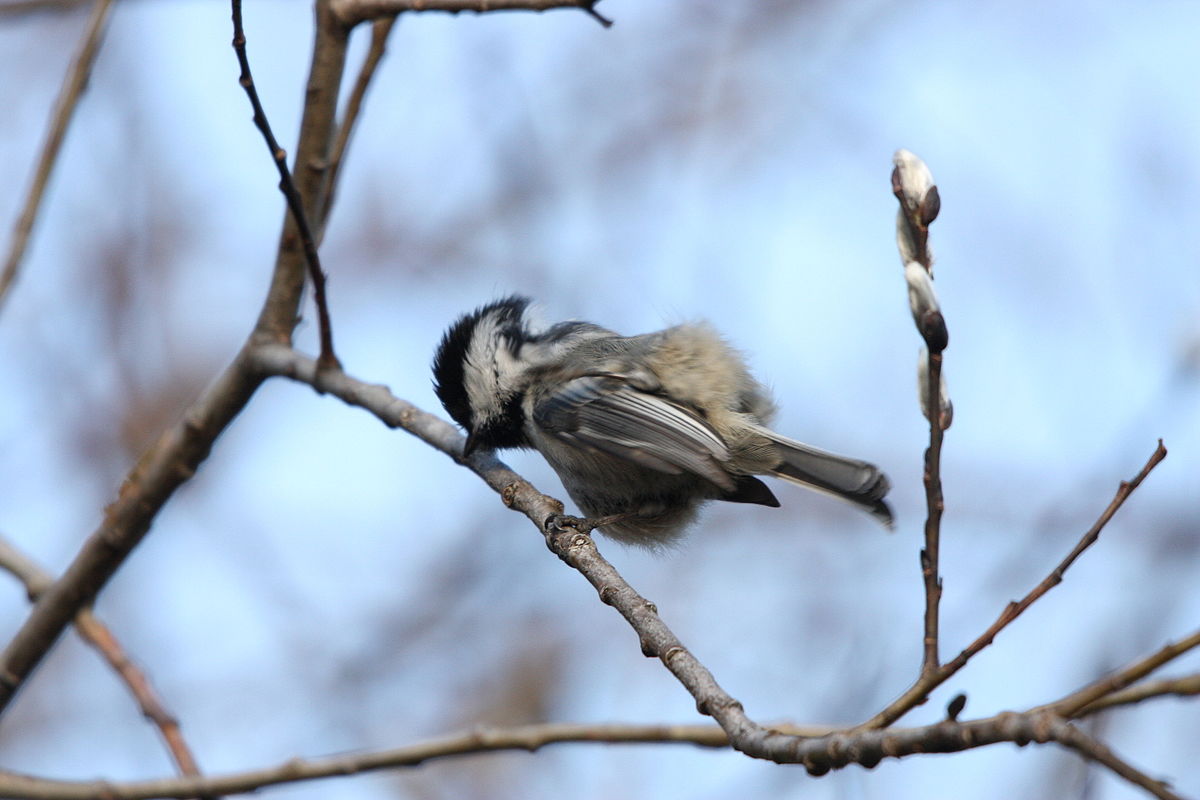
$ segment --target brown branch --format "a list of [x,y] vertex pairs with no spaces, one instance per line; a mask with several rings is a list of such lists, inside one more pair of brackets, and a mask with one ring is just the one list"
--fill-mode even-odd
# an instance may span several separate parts
[[234,36],[232,42],[240,68],[239,83],[246,93],[253,109],[253,120],[264,139],[280,177],[279,187],[284,196],[299,235],[314,292],[314,301],[317,309],[320,346],[319,362],[323,368],[336,368],[340,365],[334,352],[330,319],[325,290],[325,274],[321,266],[316,244],[305,212],[303,200],[288,168],[286,152],[278,143],[273,133],[257,92],[249,65],[242,19],[242,0],[231,0]]
[[[719,727],[703,725],[665,726],[582,724],[543,724],[504,729],[484,728],[400,748],[361,754],[347,754],[311,759],[292,759],[274,767],[202,778],[172,778],[120,783],[105,781],[60,781],[0,771],[0,797],[26,800],[148,800],[152,798],[186,798],[202,794],[230,795],[255,791],[269,786],[422,764],[431,760],[505,750],[535,751],[547,745],[562,743],[683,743],[712,748],[726,747],[730,739]],[[1125,779],[1164,800],[1181,800],[1164,782],[1156,782],[1065,721],[1045,712],[1018,714],[1009,712],[989,718],[965,722],[946,721],[922,727],[846,734],[803,735],[804,729],[766,730],[767,747],[777,761],[803,763],[817,774],[852,763],[873,766],[886,757],[901,757],[924,753],[951,753],[999,743],[1058,743],[1102,764]]]
[[949,423],[948,411],[943,408],[942,354],[948,343],[948,333],[933,287],[932,254],[928,245],[929,226],[940,212],[940,194],[926,165],[912,153],[902,150],[896,153],[891,180],[893,192],[900,206],[897,215],[897,244],[904,267],[910,305],[915,324],[928,348],[917,371],[923,380],[918,389],[922,408],[930,424],[930,443],[925,452],[923,478],[926,496],[927,515],[924,530],[924,546],[919,555],[925,599],[921,677],[932,676],[939,667],[939,608],[942,595],[942,583],[939,573],[940,529],[944,505],[940,468],[944,432]]
[[[74,624],[80,636],[100,653],[123,681],[136,701],[143,716],[156,726],[181,775],[200,776],[199,769],[191,750],[183,736],[178,721],[167,709],[143,671],[134,664],[109,628],[95,616],[91,608],[85,607],[76,614]],[[24,586],[31,602],[54,583],[52,576],[0,536],[0,567],[15,576]]]
[[1041,707],[1063,717],[1075,717],[1090,712],[1089,707],[1107,696],[1125,689],[1165,664],[1200,645],[1200,629],[1180,641],[1167,644],[1159,650],[1100,680],[1058,701]]
[[1149,699],[1173,696],[1179,697],[1200,695],[1200,672],[1187,676],[1147,681],[1113,692],[1080,708],[1073,716],[1078,718],[1120,706],[1136,704]]
[[1102,765],[1118,776],[1163,800],[1175,800],[1179,797],[1165,781],[1153,779],[1116,755],[1108,746],[1088,735],[1075,726],[1065,721],[1051,717],[1050,734],[1052,740],[1075,751],[1084,758]]
[[922,675],[929,675],[937,670],[939,662],[939,607],[942,594],[942,581],[939,575],[940,528],[944,504],[940,471],[943,436],[942,416],[939,412],[942,354],[930,352],[928,358],[926,394],[929,412],[930,442],[926,451],[923,479],[926,492],[927,516],[925,526],[925,544],[919,555],[925,592],[925,602]]
[[335,198],[342,165],[349,140],[359,118],[363,102],[368,88],[386,51],[387,40],[396,21],[396,17],[375,20],[372,26],[372,40],[346,104],[337,132],[330,157],[328,187],[324,204],[318,218],[318,242],[323,238],[328,215]]
[[29,800],[140,800],[151,798],[188,798],[200,793],[234,794],[253,791],[270,786],[322,778],[344,776],[391,768],[414,766],[435,759],[506,750],[535,751],[544,746],[563,743],[657,744],[678,743],[711,748],[727,747],[727,737],[716,725],[645,725],[556,723],[504,728],[483,728],[403,747],[363,754],[346,754],[310,759],[293,759],[270,768],[198,779],[163,779],[125,783],[56,781],[0,771],[0,797]]
[[[1131,480],[1121,482],[1113,499],[1096,521],[1084,534],[1064,559],[1041,581],[1018,601],[1011,601],[988,628],[953,659],[931,672],[924,673],[907,691],[862,726],[873,728],[890,725],[914,707],[923,703],[929,693],[963,668],[969,660],[992,643],[997,635],[1031,605],[1060,583],[1066,571],[1084,551],[1098,540],[1100,533],[1133,492],[1137,489],[1153,469],[1166,457],[1167,452],[1160,439],[1156,448],[1138,474]],[[1055,710],[1064,716],[1072,716],[1056,706]]]
[[594,9],[599,0],[334,0],[333,13],[344,25],[353,26],[365,21],[393,16],[406,12],[419,12],[432,11],[456,14],[464,12],[483,13],[498,11],[523,11],[542,12],[555,9],[581,9],[603,26],[610,27],[613,23]]
[[[27,618],[0,655],[0,713],[8,706],[15,694],[82,607],[89,605],[148,531],[160,509],[206,458],[218,436],[246,405],[264,378],[249,356],[253,346],[263,342],[290,341],[305,276],[304,257],[297,245],[296,229],[290,216],[286,219],[270,287],[254,329],[243,349],[203,395],[142,455],[125,480],[115,501],[107,507],[103,523],[85,542],[63,575],[39,597]],[[321,165],[328,153],[338,91],[344,66],[347,31],[330,16],[327,0],[319,0],[317,8],[317,31],[297,152],[297,187],[309,208],[319,207],[325,185]]]
[[19,272],[50,176],[56,163],[69,125],[90,76],[109,16],[112,0],[97,0],[57,99],[23,208],[14,225],[10,247],[0,277],[0,308],[11,289]]

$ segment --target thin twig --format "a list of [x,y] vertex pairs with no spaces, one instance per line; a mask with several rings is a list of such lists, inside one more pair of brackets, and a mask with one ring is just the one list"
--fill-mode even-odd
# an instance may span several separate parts
[[1090,706],[1105,697],[1125,689],[1160,667],[1200,645],[1200,629],[1183,639],[1166,645],[1154,653],[1136,661],[1128,666],[1060,700],[1041,707],[1065,718],[1075,717],[1087,713]]
[[1111,693],[1079,709],[1073,716],[1077,718],[1087,716],[1105,710],[1120,706],[1136,704],[1149,699],[1173,696],[1179,697],[1200,695],[1200,673],[1176,678],[1167,678],[1139,683]]
[[372,38],[369,48],[347,101],[334,141],[329,161],[328,186],[324,204],[318,218],[318,241],[322,240],[331,207],[335,199],[342,166],[349,141],[358,120],[367,90],[386,51],[387,40],[398,17],[390,17],[376,20],[372,26]]
[[937,670],[939,663],[939,606],[942,593],[942,581],[939,575],[940,527],[944,506],[940,468],[944,433],[939,406],[942,354],[930,352],[928,358],[927,408],[929,408],[930,442],[925,454],[924,483],[926,494],[927,515],[925,526],[925,544],[920,554],[920,559],[926,600],[924,622],[922,675],[931,674]]
[[317,308],[320,345],[319,360],[322,368],[336,368],[340,365],[334,351],[330,319],[325,290],[326,277],[320,263],[315,241],[304,208],[304,202],[287,165],[287,154],[275,138],[257,92],[251,72],[246,49],[246,39],[243,27],[241,0],[231,0],[234,36],[232,42],[240,68],[239,83],[245,91],[253,108],[253,120],[264,139],[280,177],[279,188],[283,194],[299,234],[313,287],[314,301]]
[[[931,672],[925,673],[903,694],[864,724],[863,728],[876,728],[890,725],[925,700],[932,691],[964,667],[969,660],[992,643],[997,635],[1030,606],[1062,581],[1066,571],[1086,549],[1096,542],[1102,530],[1131,495],[1168,453],[1160,439],[1156,448],[1136,476],[1129,481],[1121,482],[1114,497],[1093,525],[1085,533],[1062,561],[1020,600],[1010,602],[988,628],[954,658]],[[1055,710],[1064,716],[1072,716],[1056,706]]]
[[436,759],[507,750],[535,751],[544,746],[565,743],[654,744],[677,743],[709,748],[724,748],[728,742],[726,734],[716,725],[647,725],[551,723],[504,728],[481,728],[404,747],[367,753],[345,754],[309,759],[293,759],[273,767],[200,779],[164,779],[126,783],[54,781],[0,772],[0,797],[34,800],[143,800],[150,798],[188,798],[199,792],[245,793],[276,785],[416,765]]
[[1085,733],[1075,726],[1065,721],[1055,720],[1051,727],[1051,736],[1054,741],[1073,750],[1085,758],[1102,765],[1118,776],[1143,789],[1161,800],[1182,800],[1181,796],[1174,792],[1166,782],[1152,778],[1128,763],[1114,753],[1108,746]]
[[[129,657],[109,628],[98,618],[88,606],[78,612],[74,621],[77,632],[102,655],[126,685],[136,701],[143,716],[156,726],[181,775],[199,777],[200,771],[191,750],[183,736],[178,721],[167,709],[145,674]],[[12,574],[25,586],[28,597],[32,602],[54,583],[52,576],[18,550],[4,538],[0,536],[0,568]]]
[[346,26],[353,26],[365,21],[397,15],[401,13],[434,11],[455,14],[464,12],[485,13],[497,11],[523,11],[542,12],[555,9],[581,9],[605,28],[612,26],[612,21],[595,10],[598,0],[334,0],[333,12]]
[[940,195],[929,169],[916,155],[901,149],[894,156],[894,168],[891,176],[892,190],[899,204],[896,226],[898,247],[908,286],[909,301],[915,324],[927,347],[917,371],[925,380],[918,388],[921,405],[930,425],[929,445],[925,452],[923,477],[926,496],[927,515],[924,530],[924,546],[919,555],[925,598],[921,678],[933,675],[939,667],[939,609],[943,585],[939,573],[940,530],[944,504],[940,470],[942,444],[949,419],[943,411],[942,354],[948,343],[946,325],[933,288],[933,258],[928,243],[929,227],[940,211]]
[[1065,573],[1083,553],[1097,541],[1101,532],[1129,497],[1141,484],[1149,474],[1168,454],[1160,438],[1156,448],[1138,474],[1128,482],[1122,480],[1113,499],[1096,521],[1083,535],[1066,557],[1038,584],[1018,601],[1010,602],[988,629],[962,651],[951,661],[942,666],[941,671],[951,675],[965,665],[969,659],[991,644],[997,634],[1014,620],[1030,606],[1062,581]]
[[95,0],[90,17],[55,104],[50,123],[23,208],[14,225],[10,246],[0,277],[0,308],[11,290],[28,247],[29,241],[50,176],[56,163],[69,125],[90,76],[109,16],[112,0]]

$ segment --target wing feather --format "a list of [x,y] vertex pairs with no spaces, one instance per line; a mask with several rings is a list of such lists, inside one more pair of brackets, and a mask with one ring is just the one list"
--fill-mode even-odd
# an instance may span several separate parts
[[548,433],[566,441],[591,447],[651,469],[669,474],[693,473],[730,492],[736,490],[736,482],[723,466],[730,457],[728,448],[710,424],[692,410],[660,396],[639,391],[618,376],[584,376],[570,381],[540,402],[533,410],[534,422]]

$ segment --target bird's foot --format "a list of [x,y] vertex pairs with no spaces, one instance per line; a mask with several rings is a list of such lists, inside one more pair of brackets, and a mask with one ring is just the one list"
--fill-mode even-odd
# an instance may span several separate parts
[[593,518],[584,518],[561,514],[552,514],[546,518],[543,524],[544,529],[548,532],[560,532],[568,528],[573,529],[584,534],[589,534],[595,529],[627,518],[630,514],[617,514]]

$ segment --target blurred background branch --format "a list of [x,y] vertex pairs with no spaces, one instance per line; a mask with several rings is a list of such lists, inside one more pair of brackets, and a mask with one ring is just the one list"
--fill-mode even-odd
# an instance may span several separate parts
[[[177,718],[169,712],[144,672],[134,663],[108,626],[96,617],[90,607],[85,607],[76,612],[74,627],[82,639],[97,650],[125,684],[137,703],[143,716],[156,727],[181,775],[194,777],[200,774],[195,758],[183,735]],[[53,577],[13,546],[7,539],[0,537],[0,569],[6,570],[22,583],[32,602],[54,583]]]
[[72,61],[52,112],[51,120],[33,174],[23,207],[13,227],[8,250],[3,266],[0,270],[0,312],[16,279],[27,249],[44,195],[76,107],[86,86],[107,25],[112,0],[95,0],[91,15]]

